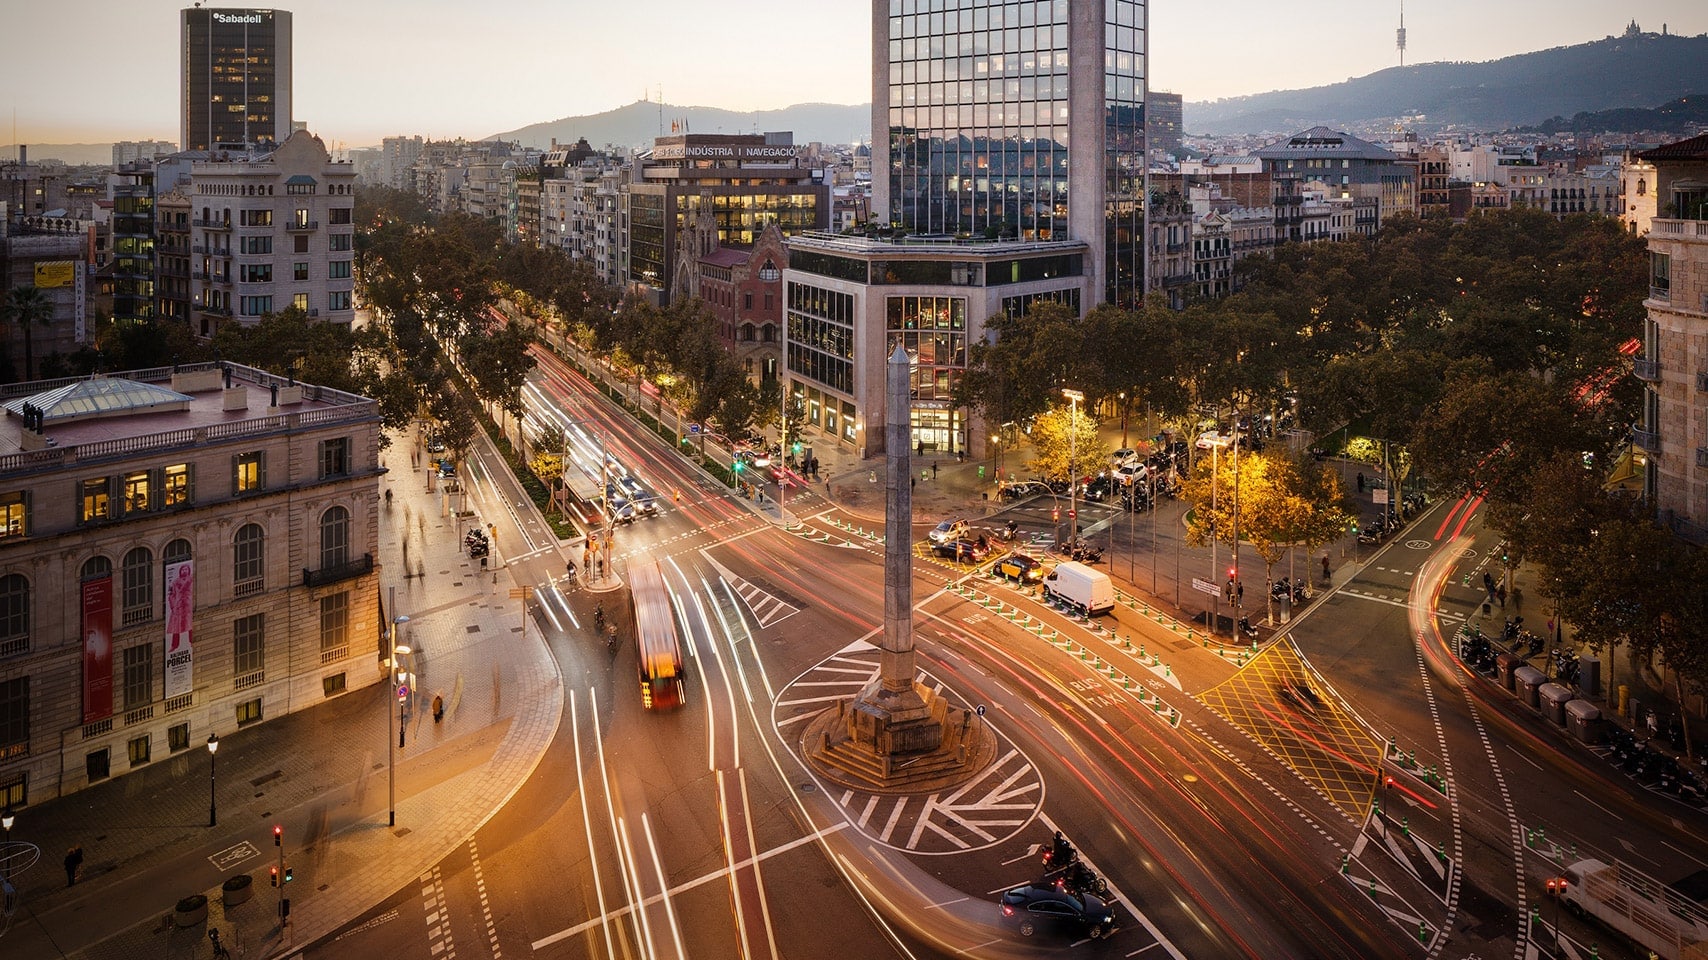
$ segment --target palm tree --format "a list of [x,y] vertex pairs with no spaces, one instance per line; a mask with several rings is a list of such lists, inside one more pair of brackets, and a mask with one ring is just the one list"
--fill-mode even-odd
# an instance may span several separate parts
[[55,305],[39,288],[33,285],[14,287],[3,303],[0,303],[0,317],[8,324],[14,325],[21,329],[24,338],[25,358],[24,383],[34,379],[32,327],[38,324],[46,325],[52,320]]

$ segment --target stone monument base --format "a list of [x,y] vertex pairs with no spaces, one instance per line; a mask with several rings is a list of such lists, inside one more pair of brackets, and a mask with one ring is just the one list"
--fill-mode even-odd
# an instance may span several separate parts
[[937,791],[973,779],[996,757],[996,738],[986,723],[970,711],[952,707],[917,683],[913,690],[896,693],[868,693],[828,708],[808,722],[801,739],[802,754],[817,774],[841,786],[870,792],[899,794]]

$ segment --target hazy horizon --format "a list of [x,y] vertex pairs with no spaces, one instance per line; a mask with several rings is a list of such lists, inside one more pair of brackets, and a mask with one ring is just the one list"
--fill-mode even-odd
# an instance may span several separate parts
[[[555,0],[488,0],[473,19],[459,0],[300,0],[279,6],[294,14],[294,117],[333,146],[374,146],[385,136],[478,137],[565,117],[602,113],[641,100],[742,111],[769,110],[802,103],[860,104],[870,100],[870,4],[853,0],[824,0],[808,8],[781,0],[742,0],[740,16],[706,16],[707,7],[684,0],[656,0],[652,5],[598,5],[579,10]],[[0,130],[0,141],[58,145],[178,139],[179,12],[187,3],[0,0],[0,32],[12,37],[54,37],[74,23],[79,47],[105,54],[82,62],[66,57],[64,44],[18,43],[0,62],[0,80],[16,129]],[[1150,86],[1194,102],[1331,84],[1396,65],[1400,0],[1329,0],[1306,17],[1264,0],[1225,0],[1215,7],[1214,27],[1201,27],[1203,10],[1176,0],[1153,0],[1150,9]],[[1708,5],[1696,0],[1631,0],[1613,10],[1599,0],[1506,0],[1495,14],[1477,0],[1414,1],[1406,10],[1407,64],[1488,60],[1617,35],[1634,18],[1646,32],[1708,33]],[[1523,24],[1523,29],[1467,29],[1492,24]]]

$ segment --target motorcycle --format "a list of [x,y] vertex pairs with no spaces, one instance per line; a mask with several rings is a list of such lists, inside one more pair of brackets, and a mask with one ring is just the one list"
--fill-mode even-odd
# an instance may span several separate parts
[[1259,631],[1250,622],[1249,617],[1243,616],[1238,619],[1237,628],[1240,633],[1249,638],[1257,638]]
[[1014,520],[1009,520],[1003,529],[998,535],[1001,540],[1011,542],[1016,539],[1018,532],[1018,523]]
[[1077,853],[1073,846],[1058,831],[1046,847],[1042,856],[1042,861],[1046,869],[1046,875],[1060,871],[1065,870],[1077,861]]
[[594,612],[595,632],[603,635],[605,629],[605,615],[601,604],[597,604]]

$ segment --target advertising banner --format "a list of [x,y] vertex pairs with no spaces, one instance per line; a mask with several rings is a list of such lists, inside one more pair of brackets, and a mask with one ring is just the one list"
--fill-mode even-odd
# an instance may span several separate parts
[[112,645],[112,578],[108,576],[82,582],[83,674],[83,720],[85,724],[111,717],[113,710]]
[[165,569],[166,583],[166,613],[165,698],[170,699],[191,693],[193,688],[192,655],[192,617],[194,602],[194,583],[193,560],[180,560],[167,565]]

